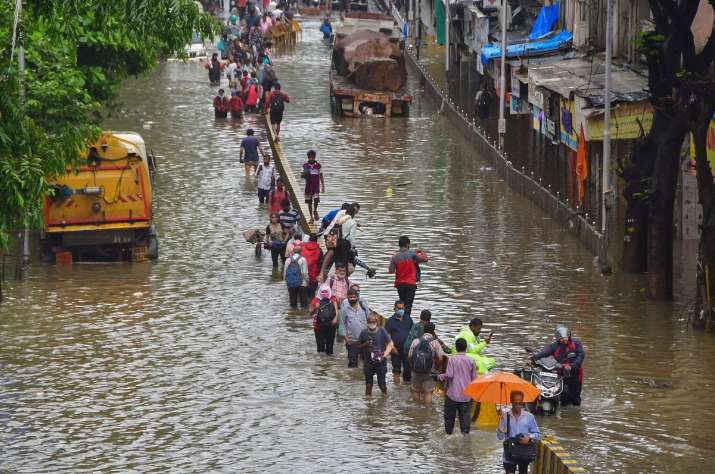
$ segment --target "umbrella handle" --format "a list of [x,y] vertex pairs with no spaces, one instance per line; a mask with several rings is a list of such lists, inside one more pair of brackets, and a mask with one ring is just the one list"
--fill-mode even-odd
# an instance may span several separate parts
[[481,402],[476,402],[476,403],[472,418],[472,423],[476,422],[479,416],[480,411],[481,407]]

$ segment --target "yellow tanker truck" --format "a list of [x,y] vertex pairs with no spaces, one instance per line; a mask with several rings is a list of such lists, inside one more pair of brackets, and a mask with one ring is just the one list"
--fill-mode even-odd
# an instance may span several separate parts
[[44,226],[41,243],[43,260],[47,261],[64,260],[129,260],[140,261],[158,258],[158,243],[152,215],[153,191],[152,187],[157,158],[148,154],[142,137],[134,132],[103,132],[97,142],[89,145],[85,153],[86,159],[77,168],[69,169],[67,174],[58,178],[52,183],[53,193],[46,197],[44,205]]

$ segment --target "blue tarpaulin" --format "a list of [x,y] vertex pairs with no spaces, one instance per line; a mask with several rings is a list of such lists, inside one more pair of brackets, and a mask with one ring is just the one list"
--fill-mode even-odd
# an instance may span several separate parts
[[[573,35],[565,29],[549,37],[535,41],[530,41],[523,43],[508,46],[506,52],[506,57],[511,58],[527,56],[533,56],[550,53],[558,51],[566,46],[572,41]],[[490,59],[499,58],[501,54],[501,49],[500,45],[486,44],[481,51],[481,59],[483,64],[487,65]]]
[[551,31],[559,16],[559,7],[560,3],[556,2],[549,6],[543,6],[540,11],[529,35],[529,39],[533,40],[543,36]]

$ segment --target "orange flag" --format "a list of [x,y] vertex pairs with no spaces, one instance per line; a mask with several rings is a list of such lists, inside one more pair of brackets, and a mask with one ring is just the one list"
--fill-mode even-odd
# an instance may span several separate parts
[[581,204],[583,203],[585,195],[585,180],[588,175],[588,164],[586,160],[586,143],[582,124],[580,130],[577,155],[576,166],[575,172],[576,172],[578,188],[579,202]]

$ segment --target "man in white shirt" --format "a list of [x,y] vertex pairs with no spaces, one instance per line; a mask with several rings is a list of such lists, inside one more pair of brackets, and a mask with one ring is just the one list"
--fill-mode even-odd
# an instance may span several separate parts
[[264,155],[262,163],[258,167],[256,171],[256,176],[258,180],[258,193],[259,203],[262,204],[268,201],[268,197],[271,190],[275,183],[276,176],[275,167],[270,162],[270,156]]

